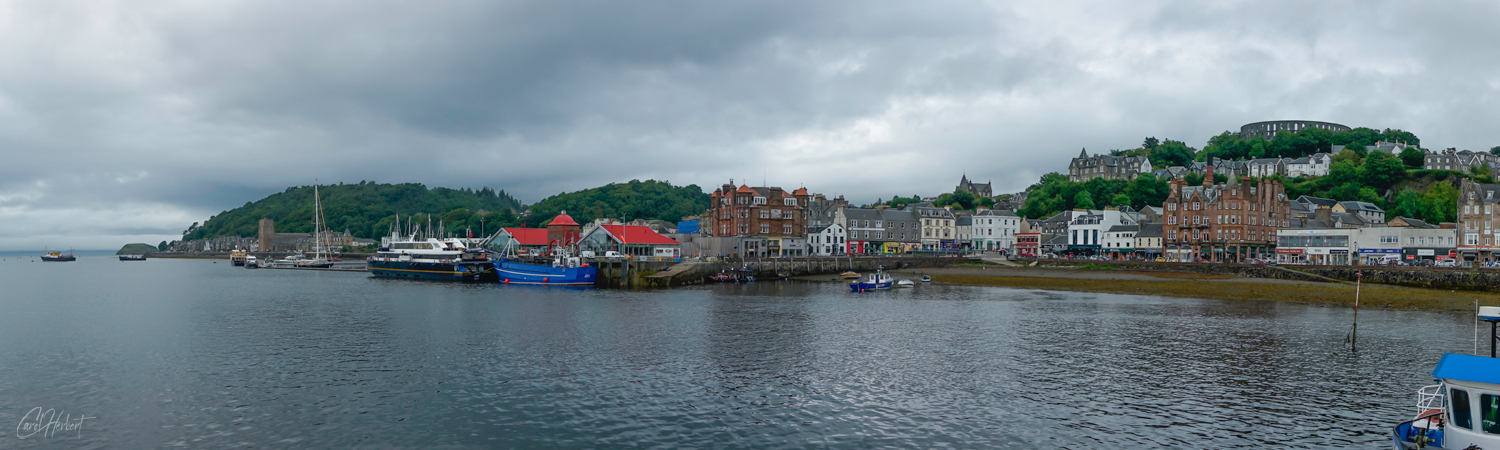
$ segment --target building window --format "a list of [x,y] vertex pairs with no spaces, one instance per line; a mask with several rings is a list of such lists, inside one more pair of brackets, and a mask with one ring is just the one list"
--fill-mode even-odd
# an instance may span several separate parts
[[762,223],[760,227],[760,232],[763,234],[768,234],[769,232],[769,224]]

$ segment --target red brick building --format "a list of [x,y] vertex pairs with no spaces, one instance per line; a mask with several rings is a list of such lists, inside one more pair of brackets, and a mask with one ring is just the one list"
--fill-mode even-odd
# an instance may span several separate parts
[[1248,258],[1266,258],[1274,255],[1278,228],[1289,226],[1289,208],[1286,203],[1284,188],[1280,183],[1268,179],[1255,182],[1237,177],[1224,184],[1213,183],[1213,163],[1210,158],[1203,184],[1199,186],[1189,186],[1177,180],[1170,182],[1170,191],[1161,211],[1164,217],[1162,242],[1164,256],[1170,260],[1191,261],[1238,262]]
[[[752,237],[765,239],[749,242],[746,246],[759,245],[754,242],[762,242],[769,247],[754,250],[776,252],[793,239],[805,239],[808,221],[807,212],[810,196],[805,188],[800,188],[790,193],[779,187],[751,187],[744,185],[737,187],[731,183],[723,185],[711,194],[711,204],[707,214],[708,226],[702,227],[704,234],[722,237]],[[743,248],[738,251],[748,251],[752,248]]]

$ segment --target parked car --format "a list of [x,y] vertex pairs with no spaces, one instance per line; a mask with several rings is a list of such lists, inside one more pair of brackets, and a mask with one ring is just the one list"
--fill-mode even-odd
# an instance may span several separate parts
[[622,258],[623,256],[619,252],[615,251],[606,251],[604,257],[612,259],[617,258]]

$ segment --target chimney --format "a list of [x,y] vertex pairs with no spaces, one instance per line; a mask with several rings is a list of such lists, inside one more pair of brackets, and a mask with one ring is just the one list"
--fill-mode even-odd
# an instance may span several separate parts
[[1206,170],[1203,183],[1205,187],[1212,186],[1214,183],[1214,175],[1213,156],[1209,156],[1207,159]]

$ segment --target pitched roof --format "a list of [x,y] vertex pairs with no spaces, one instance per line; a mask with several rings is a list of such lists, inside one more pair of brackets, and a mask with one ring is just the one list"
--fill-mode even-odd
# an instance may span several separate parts
[[1018,217],[1013,211],[1009,210],[984,210],[986,211],[981,211],[974,214],[976,216],[993,216],[1014,217]]
[[881,216],[879,210],[864,208],[846,208],[844,211],[846,218],[850,220],[881,220]]
[[508,234],[521,245],[549,245],[548,241],[547,230],[543,228],[503,228]]
[[879,211],[880,218],[888,222],[895,221],[900,221],[917,222],[918,220],[914,212],[908,211],[889,209]]
[[956,219],[955,225],[961,226],[966,225],[972,225],[972,216],[961,216]]
[[1146,223],[1140,225],[1140,229],[1136,235],[1136,237],[1150,238],[1151,237],[1162,237],[1162,224],[1158,223]]
[[1384,212],[1384,210],[1373,204],[1360,201],[1345,201],[1339,202],[1346,210],[1353,211],[1365,211]]
[[672,245],[680,244],[679,242],[661,235],[645,226],[617,225],[601,225],[600,228],[604,229],[611,236],[623,244],[649,244]]
[[1295,201],[1303,203],[1309,203],[1321,206],[1331,207],[1339,202],[1338,201],[1330,199],[1302,195]]
[[795,191],[791,194],[800,196],[803,195],[808,195],[808,190],[804,187],[795,190]]
[[737,189],[736,193],[743,193],[754,194],[757,192],[746,185],[742,185]]
[[1133,225],[1115,225],[1105,232],[1120,232],[1139,231],[1139,226]]

